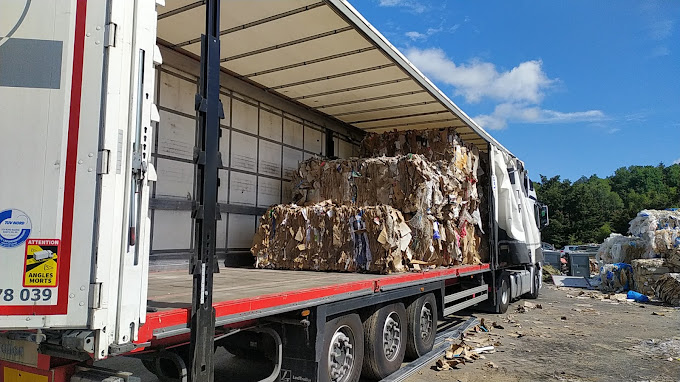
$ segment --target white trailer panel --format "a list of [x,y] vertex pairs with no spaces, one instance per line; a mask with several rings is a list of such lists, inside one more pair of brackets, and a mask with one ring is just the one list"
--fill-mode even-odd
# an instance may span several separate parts
[[[68,0],[59,0],[46,7],[26,1],[3,1],[0,16],[0,56],[0,114],[3,120],[0,147],[1,174],[3,186],[0,190],[0,258],[4,259],[0,273],[0,328],[82,327],[87,325],[92,258],[93,222],[95,214],[95,185],[97,176],[98,141],[101,98],[104,25],[106,13],[102,4],[89,4]],[[31,257],[32,253],[50,249],[54,255],[41,261]]]

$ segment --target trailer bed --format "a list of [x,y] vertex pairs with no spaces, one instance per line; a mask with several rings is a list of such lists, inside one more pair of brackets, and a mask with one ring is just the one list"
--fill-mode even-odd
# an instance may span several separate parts
[[[214,278],[213,300],[216,313],[216,324],[220,326],[238,323],[275,314],[345,299],[369,295],[403,287],[476,274],[489,270],[489,263],[479,265],[464,265],[442,269],[386,275],[279,270],[232,268],[222,268]],[[138,344],[188,333],[190,320],[192,295],[192,277],[184,271],[149,273],[148,300],[149,313],[147,313],[146,322],[139,330]]]
[[[379,279],[386,276],[371,274],[347,273],[335,273],[303,271],[231,268],[222,268],[219,273],[214,275],[213,300],[217,303],[242,299],[255,298],[259,296],[299,291],[304,289],[319,288],[368,280]],[[192,277],[185,271],[169,272],[150,273],[149,278],[148,306],[159,311],[177,308],[190,308],[192,300]]]

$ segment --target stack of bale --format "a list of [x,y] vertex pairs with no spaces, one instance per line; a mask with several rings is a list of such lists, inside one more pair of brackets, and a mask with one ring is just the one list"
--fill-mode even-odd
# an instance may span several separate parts
[[680,256],[680,211],[676,210],[642,210],[630,223],[630,233],[635,236],[641,238],[644,244],[644,253],[642,258],[648,258],[661,257],[680,266],[678,261]]
[[602,244],[598,251],[597,258],[605,264],[624,263],[630,264],[632,260],[642,258],[646,251],[644,243],[641,238],[633,236],[626,236],[616,233],[612,233]]
[[293,179],[293,204],[276,206],[264,215],[252,249],[258,267],[293,269],[351,271],[364,271],[380,273],[400,272],[423,266],[445,266],[461,264],[476,264],[487,261],[481,238],[482,228],[479,194],[477,190],[479,154],[476,148],[464,145],[453,129],[379,134],[369,134],[362,144],[363,158],[328,160],[312,158],[301,163]]
[[626,263],[632,265],[633,275],[633,283],[632,288],[636,291],[650,296],[655,294],[659,280],[669,273],[680,271],[680,211],[674,210],[643,210],[631,221],[629,231],[632,236],[625,236],[613,234],[603,243],[598,254],[599,259],[606,264],[613,263]]
[[620,293],[631,289],[633,282],[632,269],[631,265],[624,263],[616,263],[614,264],[606,264],[600,268],[600,291],[607,292]]

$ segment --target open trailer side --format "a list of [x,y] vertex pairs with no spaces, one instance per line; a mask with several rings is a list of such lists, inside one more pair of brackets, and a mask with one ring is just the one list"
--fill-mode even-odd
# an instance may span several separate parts
[[[209,313],[214,309],[216,330],[209,340],[243,355],[253,350],[266,352],[276,366],[270,380],[287,375],[314,380],[357,380],[364,357],[370,363],[365,374],[379,378],[399,366],[404,353],[416,357],[432,346],[436,318],[488,300],[501,312],[511,298],[539,293],[540,257],[531,188],[523,164],[451,102],[345,1],[313,1],[223,2],[222,18],[212,30],[222,44],[218,70],[211,70],[213,94],[205,98],[206,52],[201,46],[208,6],[217,2],[171,1],[109,1],[61,0],[46,8],[29,1],[3,2],[0,45],[0,116],[3,136],[0,153],[8,186],[0,189],[0,252],[5,262],[0,270],[0,375],[3,381],[33,381],[102,380],[111,374],[128,381],[129,375],[85,368],[94,361],[123,354],[140,356],[151,370],[164,377],[203,378],[186,371],[197,365],[191,350],[192,318],[207,290]],[[486,162],[490,263],[395,275],[339,274],[230,268],[250,261],[248,250],[259,219],[269,205],[290,201],[290,175],[300,161],[312,156],[349,157],[358,154],[358,142],[366,132],[455,127],[465,141],[477,146]],[[212,109],[213,136],[219,136],[217,170],[215,203],[200,207],[205,159],[205,103],[214,104],[218,96],[221,107]],[[221,266],[210,286],[201,270],[207,258],[193,257],[201,247],[206,207],[216,218],[208,248]],[[378,345],[383,334],[392,338],[386,346]]]

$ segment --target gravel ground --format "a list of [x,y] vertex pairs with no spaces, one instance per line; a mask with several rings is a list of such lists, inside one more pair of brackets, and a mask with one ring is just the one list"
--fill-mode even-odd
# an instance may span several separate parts
[[605,299],[601,293],[569,288],[557,288],[552,285],[544,285],[538,300],[527,300],[531,303],[542,305],[542,309],[530,308],[523,313],[517,312],[518,307],[523,306],[524,300],[512,303],[506,315],[475,313],[477,317],[484,318],[487,324],[496,320],[504,329],[491,329],[492,336],[483,333],[475,334],[473,338],[490,337],[501,344],[495,353],[485,355],[485,359],[462,365],[457,369],[437,372],[434,367],[422,369],[418,375],[410,378],[409,382],[456,381],[470,382],[513,381],[680,381],[680,310],[652,303],[642,304]]
[[[487,338],[492,342],[500,343],[495,353],[485,354],[485,358],[445,371],[437,371],[434,365],[425,367],[406,381],[411,382],[460,381],[465,382],[526,381],[680,381],[680,310],[652,303],[642,304],[606,299],[598,292],[544,285],[538,300],[522,300],[512,303],[507,314],[500,315],[475,312],[462,312],[484,318],[487,325],[494,321],[504,327],[491,329],[491,335],[480,333],[473,335],[473,341],[482,342]],[[219,360],[216,366],[216,380],[242,381],[251,380],[255,381],[268,375],[268,365],[235,358],[220,348],[217,355]],[[145,370],[138,359],[115,357],[98,365],[132,372],[146,382],[157,381],[157,377]],[[542,309],[528,307],[523,314],[516,310],[526,302],[542,305]],[[460,318],[467,318],[464,313]]]

